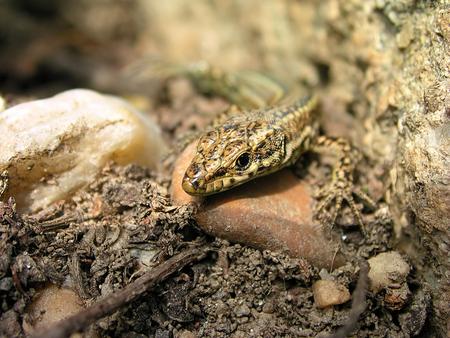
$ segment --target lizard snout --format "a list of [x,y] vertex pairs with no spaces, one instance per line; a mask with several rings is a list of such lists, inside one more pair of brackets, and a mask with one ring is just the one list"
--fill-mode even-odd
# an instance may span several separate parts
[[203,184],[202,180],[197,177],[193,178],[191,178],[186,175],[185,175],[182,182],[182,186],[183,190],[189,194],[193,195],[201,193],[201,187]]
[[204,186],[205,182],[204,177],[204,171],[198,165],[191,165],[187,170],[183,178],[182,183],[182,187],[185,192],[189,194],[194,195],[200,194],[204,192]]

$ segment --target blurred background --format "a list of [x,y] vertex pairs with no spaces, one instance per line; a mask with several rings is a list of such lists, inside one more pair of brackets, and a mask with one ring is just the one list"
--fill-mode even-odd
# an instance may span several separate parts
[[[125,67],[147,59],[157,58],[172,62],[187,62],[206,60],[225,69],[264,69],[275,73],[285,81],[300,80],[309,86],[328,80],[327,44],[322,40],[326,38],[325,27],[318,21],[332,19],[335,10],[314,1],[206,1],[200,0],[193,4],[179,0],[167,2],[139,0],[64,1],[48,0],[1,0],[0,8],[0,91],[5,92],[25,93],[54,92],[71,87],[89,87],[100,90],[117,92],[130,87],[130,77],[119,81],[119,76]],[[146,90],[138,86],[134,90]]]

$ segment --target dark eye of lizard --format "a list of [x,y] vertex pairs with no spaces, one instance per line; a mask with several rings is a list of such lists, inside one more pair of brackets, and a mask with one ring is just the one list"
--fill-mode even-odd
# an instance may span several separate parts
[[249,166],[250,162],[250,154],[248,153],[243,153],[237,158],[236,162],[236,166],[240,169],[245,169]]

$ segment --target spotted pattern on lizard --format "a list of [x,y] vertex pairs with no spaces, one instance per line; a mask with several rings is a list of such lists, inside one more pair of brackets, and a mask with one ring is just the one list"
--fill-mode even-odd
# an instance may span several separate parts
[[345,200],[364,231],[364,225],[354,200],[354,195],[374,208],[374,202],[353,184],[353,175],[360,153],[343,138],[332,139],[325,136],[319,136],[319,130],[317,109],[318,101],[316,96],[307,97],[285,105],[272,105],[282,100],[285,88],[269,78],[254,72],[228,73],[206,64],[197,65],[182,68],[181,74],[189,77],[200,91],[221,95],[244,109],[234,106],[216,120],[212,127],[204,132],[199,138],[195,154],[182,180],[182,188],[190,195],[206,196],[228,190],[254,179],[272,173],[295,163],[307,151],[331,152],[338,158],[333,169],[331,182],[317,192],[318,203],[315,212],[317,217],[332,226]]
[[232,117],[219,126],[207,132],[201,136],[198,142],[195,156],[187,170],[182,183],[183,189],[191,195],[209,195],[233,188],[254,178],[269,174],[295,162],[301,154],[309,150],[312,142],[316,137],[318,127],[314,115],[314,109],[316,105],[316,98],[306,98],[286,107],[266,108],[244,112]]

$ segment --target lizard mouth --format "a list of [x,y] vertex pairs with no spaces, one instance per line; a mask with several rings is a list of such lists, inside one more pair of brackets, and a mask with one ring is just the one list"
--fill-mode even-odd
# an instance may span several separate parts
[[206,192],[204,180],[198,176],[190,177],[186,174],[185,174],[182,181],[182,187],[185,192],[191,195],[201,195],[205,192]]
[[236,176],[232,177],[227,177],[219,178],[213,181],[206,183],[203,179],[196,177],[192,178],[186,175],[185,175],[182,182],[182,187],[185,192],[191,195],[198,196],[205,196],[215,194],[223,191],[228,190],[247,181],[249,177],[249,175]]

